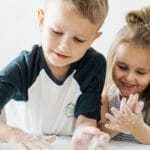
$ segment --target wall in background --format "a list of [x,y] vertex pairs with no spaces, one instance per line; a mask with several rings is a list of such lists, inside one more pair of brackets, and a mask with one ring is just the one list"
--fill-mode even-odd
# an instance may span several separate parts
[[[36,11],[38,7],[42,5],[42,0],[5,0],[0,6],[0,69],[12,59],[18,55],[22,50],[29,48],[34,44],[40,42],[40,34],[38,30],[37,13]],[[109,13],[105,22],[101,30],[103,34],[100,38],[95,41],[92,46],[96,48],[97,50],[101,52],[106,56],[110,45],[115,36],[116,33],[125,22],[124,19],[125,14],[130,10],[139,8],[148,5],[150,6],[150,1],[148,0],[108,0],[109,2],[110,7],[109,9]]]

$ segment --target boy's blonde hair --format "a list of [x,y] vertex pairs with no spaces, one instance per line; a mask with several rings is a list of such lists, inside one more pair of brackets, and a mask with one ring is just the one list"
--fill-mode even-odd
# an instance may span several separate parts
[[[97,24],[98,22],[100,28],[102,25],[103,24],[108,12],[108,1],[106,0],[59,0],[57,1],[61,1],[69,8],[67,9],[73,10],[71,9],[77,10],[85,17],[89,19],[93,24]],[[52,0],[45,0],[45,6],[46,8],[46,3],[50,2]],[[57,0],[53,0],[55,1]]]
[[[118,33],[108,53],[107,60],[107,65],[108,65],[107,69],[106,80],[103,94],[105,95],[109,94],[107,93],[110,87],[114,84],[112,78],[112,72],[113,64],[115,57],[117,51],[119,46],[123,43],[127,43],[138,46],[150,51],[150,7],[145,7],[139,10],[131,11],[126,15],[126,19],[127,25],[122,28],[121,29]],[[150,85],[144,90],[142,95],[142,99],[145,101],[144,110],[146,113],[145,118],[145,122],[148,115],[148,114],[150,110]]]

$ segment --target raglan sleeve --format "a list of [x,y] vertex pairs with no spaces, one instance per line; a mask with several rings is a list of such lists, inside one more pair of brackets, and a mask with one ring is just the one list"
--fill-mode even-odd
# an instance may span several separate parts
[[106,61],[104,56],[99,57],[93,59],[95,60],[92,60],[92,63],[88,62],[87,65],[89,65],[88,69],[86,69],[85,74],[82,78],[81,87],[82,94],[79,96],[75,109],[75,115],[76,119],[79,115],[83,115],[89,118],[94,119],[98,121],[100,118],[100,111],[101,99],[101,95],[103,88],[105,80],[106,70]]
[[3,108],[7,103],[10,99],[16,99],[14,100],[24,99],[24,91],[25,81],[23,80],[23,76],[25,76],[25,63],[23,59],[22,54],[20,54],[17,58],[13,60],[0,71],[0,110],[4,109]]

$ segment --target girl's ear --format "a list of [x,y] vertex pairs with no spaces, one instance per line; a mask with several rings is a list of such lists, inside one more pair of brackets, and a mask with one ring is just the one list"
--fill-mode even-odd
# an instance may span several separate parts
[[39,9],[37,10],[38,20],[39,29],[42,33],[43,28],[44,18],[45,17],[44,10],[43,9]]

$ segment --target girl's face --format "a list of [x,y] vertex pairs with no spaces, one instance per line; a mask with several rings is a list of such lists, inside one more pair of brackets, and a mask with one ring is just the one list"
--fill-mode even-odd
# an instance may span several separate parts
[[120,45],[116,53],[115,59],[114,60],[114,64],[112,70],[112,76],[115,83],[119,90],[122,97],[127,97],[131,94],[138,93],[139,95],[147,88],[150,83],[150,50],[148,49],[144,49],[141,47],[135,45],[127,44],[129,43],[124,43]]

